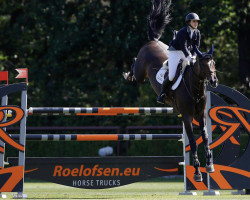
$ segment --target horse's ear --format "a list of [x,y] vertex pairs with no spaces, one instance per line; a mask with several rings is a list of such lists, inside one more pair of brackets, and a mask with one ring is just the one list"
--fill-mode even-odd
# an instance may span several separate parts
[[211,48],[208,53],[208,54],[212,55],[214,50],[214,45],[212,44]]
[[197,54],[199,58],[202,58],[203,57],[202,54],[198,49],[196,45],[194,46],[194,50]]

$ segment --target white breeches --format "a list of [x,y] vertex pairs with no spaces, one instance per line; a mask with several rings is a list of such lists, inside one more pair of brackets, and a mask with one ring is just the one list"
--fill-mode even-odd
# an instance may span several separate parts
[[169,71],[169,79],[171,82],[174,78],[176,73],[177,67],[179,63],[180,59],[181,59],[185,60],[185,56],[183,52],[181,51],[169,51],[168,57]]

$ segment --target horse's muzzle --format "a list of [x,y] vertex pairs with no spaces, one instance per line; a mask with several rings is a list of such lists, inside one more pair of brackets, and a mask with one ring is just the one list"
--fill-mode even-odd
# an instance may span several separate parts
[[218,85],[218,80],[216,76],[214,76],[210,78],[209,82],[211,86],[211,87],[216,88]]

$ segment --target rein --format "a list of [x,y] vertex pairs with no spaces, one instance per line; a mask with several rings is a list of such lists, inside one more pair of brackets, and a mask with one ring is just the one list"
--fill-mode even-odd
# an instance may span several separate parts
[[186,89],[190,97],[197,103],[199,103],[203,98],[204,100],[204,92],[203,95],[200,97],[199,98],[200,94],[200,86],[203,85],[204,85],[205,81],[204,79],[200,78],[201,77],[197,75],[194,70],[193,67],[190,66],[191,69],[193,73],[191,73],[195,75],[193,76],[197,79],[199,79],[199,83],[200,83],[198,88],[198,92],[199,91],[197,96],[199,97],[194,98],[196,97],[192,96],[190,89],[187,87],[186,82],[184,76],[183,77],[183,82]]
[[204,83],[205,82],[203,78],[200,78],[200,76],[196,74],[196,73],[193,68],[193,67],[190,66],[190,68],[191,68],[193,73],[197,79],[199,79],[200,84],[201,82]]

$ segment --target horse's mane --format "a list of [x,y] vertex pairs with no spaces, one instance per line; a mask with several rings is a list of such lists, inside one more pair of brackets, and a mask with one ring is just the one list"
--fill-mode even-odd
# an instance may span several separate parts
[[148,38],[150,41],[153,40],[158,40],[161,36],[165,28],[165,27],[171,20],[169,10],[170,12],[171,0],[168,0],[168,4],[166,1],[167,0],[152,0],[152,6],[151,11],[147,19],[147,30]]

